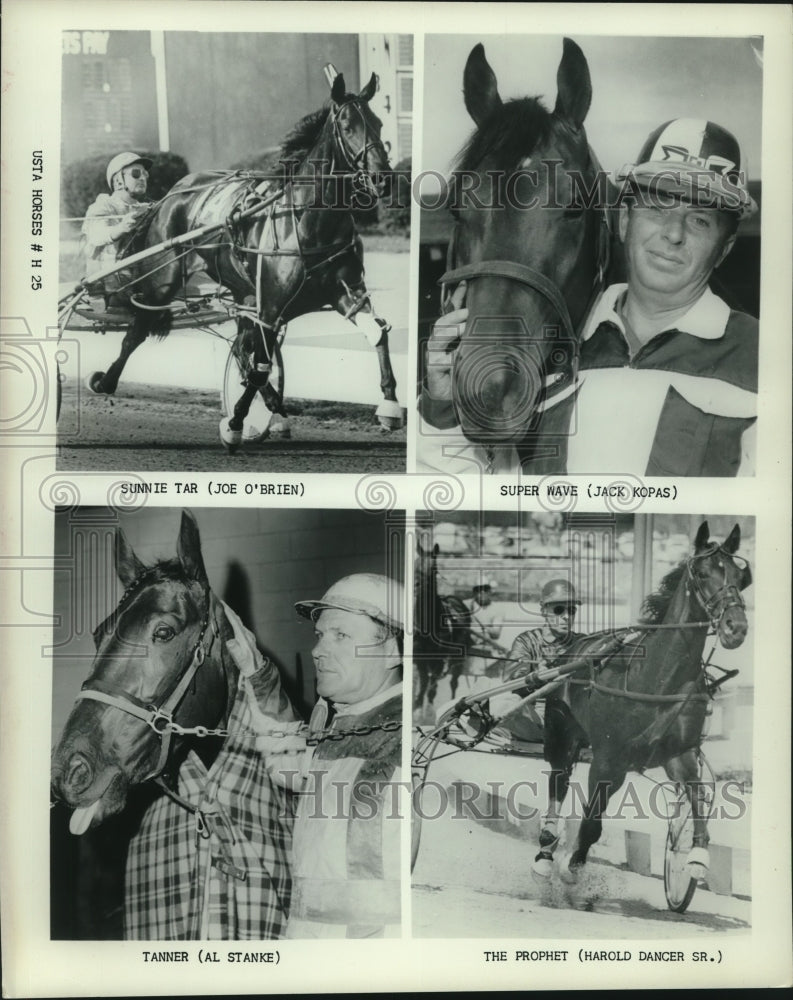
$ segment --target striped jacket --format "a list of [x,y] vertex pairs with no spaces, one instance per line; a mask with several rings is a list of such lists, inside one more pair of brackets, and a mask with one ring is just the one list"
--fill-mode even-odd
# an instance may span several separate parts
[[[505,473],[521,471],[528,474],[589,473],[659,476],[729,476],[753,474],[754,430],[757,403],[758,325],[754,318],[731,309],[709,289],[672,328],[658,333],[631,358],[617,306],[628,286],[612,284],[601,296],[583,331],[577,379],[542,400],[537,428],[517,449],[499,449],[493,471]],[[419,458],[424,464],[446,472],[474,472],[485,463],[476,446],[465,449],[459,427],[450,426],[449,414],[440,412],[444,405],[422,399],[422,413],[432,426],[448,428],[440,431],[425,427],[419,437]],[[447,456],[459,466],[453,469],[444,460]],[[443,441],[443,458],[438,444]]]

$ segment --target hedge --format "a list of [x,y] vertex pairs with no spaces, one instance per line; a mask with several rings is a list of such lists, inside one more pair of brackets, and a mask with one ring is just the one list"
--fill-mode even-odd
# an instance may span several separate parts
[[[87,209],[100,193],[109,193],[105,173],[113,154],[100,154],[69,163],[62,171],[61,186],[61,212],[64,217],[83,218]],[[152,160],[149,176],[147,195],[151,200],[159,200],[172,188],[175,183],[189,172],[187,162],[181,156],[168,152],[144,152],[140,154]]]

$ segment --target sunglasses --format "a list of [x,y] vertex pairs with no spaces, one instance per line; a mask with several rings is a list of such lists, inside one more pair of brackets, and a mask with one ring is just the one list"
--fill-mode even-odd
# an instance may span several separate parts
[[555,604],[553,605],[547,605],[543,606],[543,613],[552,615],[556,617],[560,617],[564,615],[573,616],[576,614],[577,610],[576,606],[564,604]]
[[144,167],[134,166],[125,171],[126,174],[134,179],[146,178],[149,176],[148,172]]

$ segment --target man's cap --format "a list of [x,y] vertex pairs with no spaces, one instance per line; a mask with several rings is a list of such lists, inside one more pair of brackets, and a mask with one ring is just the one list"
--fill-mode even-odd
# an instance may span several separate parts
[[321,600],[297,602],[294,609],[303,617],[314,621],[318,613],[326,609],[335,609],[365,615],[394,631],[404,632],[404,587],[393,579],[376,574],[362,573],[348,576],[340,580],[328,589]]
[[106,175],[108,186],[112,189],[112,181],[115,174],[126,167],[140,162],[147,170],[152,167],[152,160],[148,158],[131,151],[125,151],[114,156],[109,163],[107,168]]
[[477,584],[472,587],[472,593],[488,592],[492,592],[492,587],[490,583],[486,583],[482,584]]
[[747,169],[738,140],[728,131],[716,123],[702,119],[681,118],[666,122],[651,133],[639,153],[636,163],[623,166],[616,174],[616,180],[633,179],[640,188],[647,188],[682,197],[704,207],[710,206],[738,214],[742,220],[756,213],[758,206],[749,193],[747,185]]
[[540,605],[553,604],[558,603],[578,606],[583,603],[581,600],[577,599],[575,589],[571,583],[565,579],[555,579],[548,582],[543,586],[540,597]]

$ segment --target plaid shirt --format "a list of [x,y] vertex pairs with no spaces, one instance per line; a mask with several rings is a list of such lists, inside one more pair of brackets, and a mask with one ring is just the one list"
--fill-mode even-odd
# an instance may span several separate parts
[[254,747],[249,698],[253,697],[263,712],[284,721],[295,717],[282,692],[276,669],[268,662],[251,678],[241,679],[228,727],[230,734],[209,771],[192,751],[179,770],[178,793],[199,810],[193,815],[165,794],[150,807],[128,849],[124,938],[139,940],[272,940],[283,935],[290,904],[291,884],[289,861],[293,815],[291,795],[272,783],[264,768],[264,758]]

